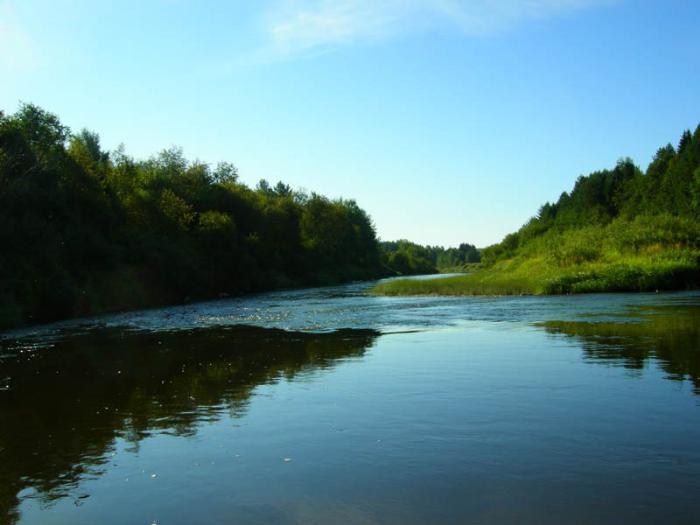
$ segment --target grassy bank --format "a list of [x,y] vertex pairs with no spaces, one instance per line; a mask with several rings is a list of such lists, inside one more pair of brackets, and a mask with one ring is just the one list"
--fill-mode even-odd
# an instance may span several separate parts
[[486,294],[555,294],[696,288],[700,282],[700,130],[699,125],[694,132],[684,131],[676,148],[670,144],[660,148],[644,172],[629,159],[621,159],[614,168],[579,177],[570,193],[563,192],[556,202],[544,204],[533,217],[517,231],[508,235],[499,243],[480,250],[481,268],[468,275],[436,281],[396,281],[376,287],[374,293],[392,295],[423,294],[467,295]]
[[598,292],[645,291],[692,288],[700,285],[700,228],[695,221],[678,217],[664,216],[640,217],[633,220],[619,219],[608,224],[561,231],[550,231],[536,239],[512,257],[485,265],[467,275],[431,280],[399,280],[381,284],[373,289],[372,293],[380,295],[477,295],[556,294]]

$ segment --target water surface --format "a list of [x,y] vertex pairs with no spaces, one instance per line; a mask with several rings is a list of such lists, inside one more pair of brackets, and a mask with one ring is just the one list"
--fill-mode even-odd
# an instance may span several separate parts
[[0,340],[0,523],[40,524],[339,523],[699,523],[700,514],[700,296],[697,292],[539,297],[450,298],[382,298],[366,296],[367,282],[344,286],[284,292],[67,322],[4,333]]

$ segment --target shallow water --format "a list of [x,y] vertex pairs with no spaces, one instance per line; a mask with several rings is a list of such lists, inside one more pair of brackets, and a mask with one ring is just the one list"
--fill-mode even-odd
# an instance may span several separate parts
[[339,523],[699,523],[700,519],[700,296],[697,292],[539,297],[461,298],[385,298],[366,296],[368,282],[345,286],[282,292],[33,327],[0,335],[0,523],[40,524]]

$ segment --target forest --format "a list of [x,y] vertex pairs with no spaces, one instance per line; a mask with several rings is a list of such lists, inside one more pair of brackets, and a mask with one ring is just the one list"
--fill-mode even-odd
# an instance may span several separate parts
[[416,282],[396,281],[378,286],[373,292],[383,294],[543,294],[620,291],[652,291],[670,289],[696,288],[700,282],[700,129],[699,125],[694,132],[684,131],[676,147],[670,144],[660,147],[645,172],[627,158],[621,159],[615,167],[579,177],[571,191],[562,193],[556,202],[543,204],[536,214],[517,231],[508,235],[499,243],[481,250],[482,266],[469,275],[446,279]]
[[700,282],[700,129],[684,132],[677,145],[662,146],[644,172],[626,157],[614,167],[577,178],[572,191],[562,193],[556,202],[544,204],[530,220],[499,243],[480,250],[466,242],[455,248],[424,246],[406,240],[380,242],[370,216],[352,200],[335,199],[295,190],[281,181],[273,185],[262,179],[254,189],[241,182],[235,165],[228,163],[210,164],[187,160],[180,148],[170,148],[144,160],[133,159],[122,148],[109,152],[102,148],[98,134],[85,130],[73,134],[55,115],[27,103],[12,115],[0,114],[0,241],[5,248],[0,254],[0,328],[120,310],[177,303],[275,289],[329,284],[391,276],[468,270],[467,275],[433,281],[394,281],[377,286],[374,293],[532,294],[659,290],[697,287]]
[[398,275],[409,275],[454,272],[464,271],[472,264],[480,262],[481,258],[479,250],[474,246],[468,243],[462,243],[456,248],[447,248],[440,246],[423,246],[407,240],[380,242],[381,261],[384,266],[391,269],[392,273]]
[[281,181],[273,185],[262,179],[254,189],[241,182],[235,164],[221,163],[215,166],[186,159],[180,148],[170,148],[142,161],[128,156],[122,147],[112,152],[104,150],[96,133],[85,130],[74,134],[53,114],[27,103],[12,115],[0,113],[0,241],[5,248],[0,253],[0,328],[129,309],[186,302],[275,289],[332,284],[354,280],[433,272],[479,259],[478,251],[467,243],[458,248],[424,247],[405,241],[380,243],[370,216],[352,200],[335,199],[295,190]]
[[273,186],[263,180],[253,190],[240,182],[234,164],[222,163],[212,168],[208,164],[187,161],[180,150],[172,147],[143,162],[133,159],[122,150],[110,153],[103,150],[97,134],[87,131],[72,134],[55,116],[33,105],[24,105],[13,115],[0,116],[0,240],[5,248],[0,255],[0,326],[10,326],[111,311],[302,285],[313,285],[376,277],[391,271],[382,267],[375,229],[369,216],[351,200],[332,200],[319,195],[296,192],[281,182]]

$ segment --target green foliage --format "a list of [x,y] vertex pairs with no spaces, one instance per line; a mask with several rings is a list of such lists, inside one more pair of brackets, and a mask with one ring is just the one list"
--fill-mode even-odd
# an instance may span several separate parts
[[627,159],[620,160],[614,169],[596,172],[586,177],[579,177],[571,193],[563,193],[556,203],[547,203],[519,230],[506,236],[502,242],[481,250],[483,268],[471,274],[451,279],[422,281],[393,281],[374,288],[377,294],[501,294],[524,293],[530,294],[657,290],[696,287],[700,282],[700,125],[694,133],[684,132],[677,149],[670,145],[660,148],[645,173]]
[[381,242],[381,263],[395,275],[409,275],[428,274],[449,271],[461,271],[465,266],[480,262],[481,258],[479,250],[471,244],[463,243],[457,248],[446,248],[439,246],[422,246],[406,240],[401,240],[390,242]]
[[239,182],[236,166],[223,162],[213,169],[205,163],[188,161],[180,148],[170,148],[142,162],[129,157],[121,148],[113,152],[103,151],[97,134],[85,130],[73,135],[55,116],[32,105],[25,105],[14,115],[0,115],[0,243],[4,248],[0,253],[0,327],[122,309],[289,286],[328,284],[344,280],[377,277],[388,272],[381,267],[378,243],[371,219],[353,200],[337,200],[296,192],[281,181],[273,186],[263,180],[255,190]]
[[157,205],[167,224],[174,230],[180,232],[186,232],[193,221],[195,216],[192,205],[188,203],[169,189],[165,189],[160,193],[160,197]]
[[437,273],[436,262],[433,257],[433,253],[430,247],[422,246],[411,242],[407,240],[398,240],[400,241],[382,242],[381,247],[382,262],[393,273],[399,275],[409,275]]

